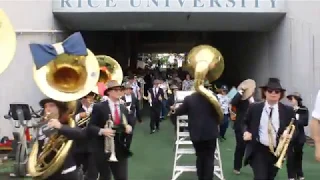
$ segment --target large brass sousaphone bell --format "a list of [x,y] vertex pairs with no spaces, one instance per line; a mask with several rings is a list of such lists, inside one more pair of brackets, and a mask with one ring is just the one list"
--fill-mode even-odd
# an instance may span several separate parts
[[[65,53],[61,50],[63,43],[58,43],[51,45],[58,51],[62,51],[63,53],[60,52],[54,59],[40,67],[34,67],[34,78],[36,83],[42,92],[49,97],[59,101],[66,102],[73,101],[78,99],[86,95],[92,91],[93,87],[97,84],[99,77],[99,64],[94,54],[88,49],[86,49],[87,55],[76,55]],[[33,53],[34,59],[36,58],[41,60],[41,56],[37,58],[37,53]]]
[[5,70],[13,59],[15,53],[16,47],[16,34],[11,24],[9,19],[6,15],[3,10],[0,9],[0,53],[1,57],[0,64],[0,74]]
[[223,112],[221,108],[220,104],[217,98],[213,94],[213,93],[204,87],[204,83],[206,79],[210,82],[218,79],[222,75],[224,68],[224,60],[222,54],[215,48],[211,46],[207,45],[200,45],[193,48],[190,52],[187,59],[186,68],[190,73],[194,75],[194,82],[195,90],[200,93],[208,99],[213,106],[217,113],[219,117],[219,121],[221,122],[223,118]]
[[[122,83],[123,79],[123,72],[121,67],[119,63],[113,58],[109,56],[103,55],[97,55],[96,57],[99,63],[100,69],[98,70],[100,70],[98,83],[103,83],[105,86],[107,82],[111,80],[115,80],[120,84]],[[99,90],[98,86],[95,86],[93,90],[91,90],[97,94],[99,94]],[[100,95],[102,95],[101,93]]]

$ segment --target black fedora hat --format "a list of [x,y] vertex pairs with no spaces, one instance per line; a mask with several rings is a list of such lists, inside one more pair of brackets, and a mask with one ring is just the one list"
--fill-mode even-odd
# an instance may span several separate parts
[[42,99],[39,103],[39,104],[43,109],[45,105],[45,104],[50,103],[54,103],[58,108],[60,112],[60,113],[64,113],[68,111],[68,107],[67,103],[58,101],[51,98],[46,98]]
[[267,89],[271,89],[283,91],[287,91],[283,88],[282,87],[280,81],[278,78],[269,78],[267,83],[265,84],[267,85],[261,86],[259,87],[263,89],[263,90]]
[[296,92],[295,92],[293,93],[292,93],[286,96],[289,100],[290,99],[293,97],[298,101],[302,101],[302,99],[300,93]]

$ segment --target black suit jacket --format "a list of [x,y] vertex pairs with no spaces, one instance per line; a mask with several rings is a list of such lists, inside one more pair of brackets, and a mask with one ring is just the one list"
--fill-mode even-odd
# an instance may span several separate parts
[[150,87],[149,92],[151,96],[152,102],[152,107],[153,109],[157,109],[162,106],[162,102],[161,104],[162,101],[159,100],[159,97],[161,97],[163,101],[164,97],[164,92],[162,88],[158,88],[158,90],[157,94],[154,94],[154,91],[152,87],[151,89]]
[[218,116],[217,112],[213,110],[211,103],[203,96],[198,92],[196,92],[186,97],[185,98],[183,102],[176,110],[175,115],[177,116],[184,115],[188,115],[188,124],[190,133],[190,137],[193,142],[210,140],[215,139],[217,138],[218,134],[218,124],[219,126]]
[[[254,152],[256,147],[259,142],[259,131],[260,121],[263,110],[265,106],[265,102],[263,101],[264,102],[255,103],[251,104],[248,109],[247,113],[244,120],[244,124],[243,133],[247,131],[251,133],[252,135],[252,140],[248,142],[246,148],[244,164],[247,165],[250,161],[251,157]],[[280,102],[278,104],[279,116],[280,124],[277,135],[277,143],[276,141],[277,145],[279,141],[279,138],[282,134],[293,118],[295,118],[295,114],[292,107],[285,105]]]
[[[99,132],[102,127],[103,129],[105,125],[107,120],[109,120],[109,115],[111,114],[111,110],[109,106],[109,102],[107,101],[103,101],[105,102],[100,102],[95,104],[92,111],[91,118],[88,124],[87,130],[89,138],[90,138],[90,142],[89,142],[91,150],[99,155],[102,156],[104,155],[104,147],[105,137],[99,135]],[[123,133],[117,133],[115,137],[115,149],[117,158],[126,158],[127,156],[127,152],[126,145],[120,142],[122,142],[126,141],[123,139],[127,136]],[[130,123],[124,121],[128,121],[128,112],[126,108],[122,105],[120,105],[121,121],[124,124]],[[126,119],[123,119],[123,115],[124,115]]]
[[236,107],[236,119],[234,123],[234,130],[240,132],[242,132],[243,125],[244,119],[248,109],[249,105],[250,104],[248,100],[241,100],[242,96],[240,93],[237,93],[233,98],[230,103],[231,105]]
[[307,107],[303,106],[301,106],[296,112],[295,110],[295,114],[299,114],[299,117],[296,122],[296,135],[291,142],[294,144],[296,143],[298,144],[302,144],[306,142],[306,140],[304,128],[306,126],[308,126],[309,117],[309,113]]

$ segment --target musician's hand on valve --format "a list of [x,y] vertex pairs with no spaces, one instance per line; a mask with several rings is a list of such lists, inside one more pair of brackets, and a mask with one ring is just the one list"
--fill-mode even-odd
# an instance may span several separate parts
[[81,118],[83,118],[87,117],[87,113],[83,112],[81,112],[80,115]]
[[51,128],[59,129],[63,126],[62,125],[58,119],[50,119],[48,122],[48,127]]
[[243,137],[244,141],[248,141],[252,140],[252,134],[246,131],[245,133],[244,131]]
[[283,138],[288,139],[292,138],[288,131],[286,130],[285,130],[282,135]]
[[115,130],[114,130],[110,128],[103,128],[105,129],[101,129],[101,134],[105,136],[110,137],[110,138],[115,136]]
[[127,134],[130,134],[132,131],[132,126],[130,125],[126,125],[125,130]]

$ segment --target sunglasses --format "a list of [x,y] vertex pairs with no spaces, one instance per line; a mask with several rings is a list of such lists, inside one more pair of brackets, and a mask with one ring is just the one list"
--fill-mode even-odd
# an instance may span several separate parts
[[278,89],[267,89],[267,92],[271,94],[271,93],[275,92],[273,93],[278,94],[282,91]]

